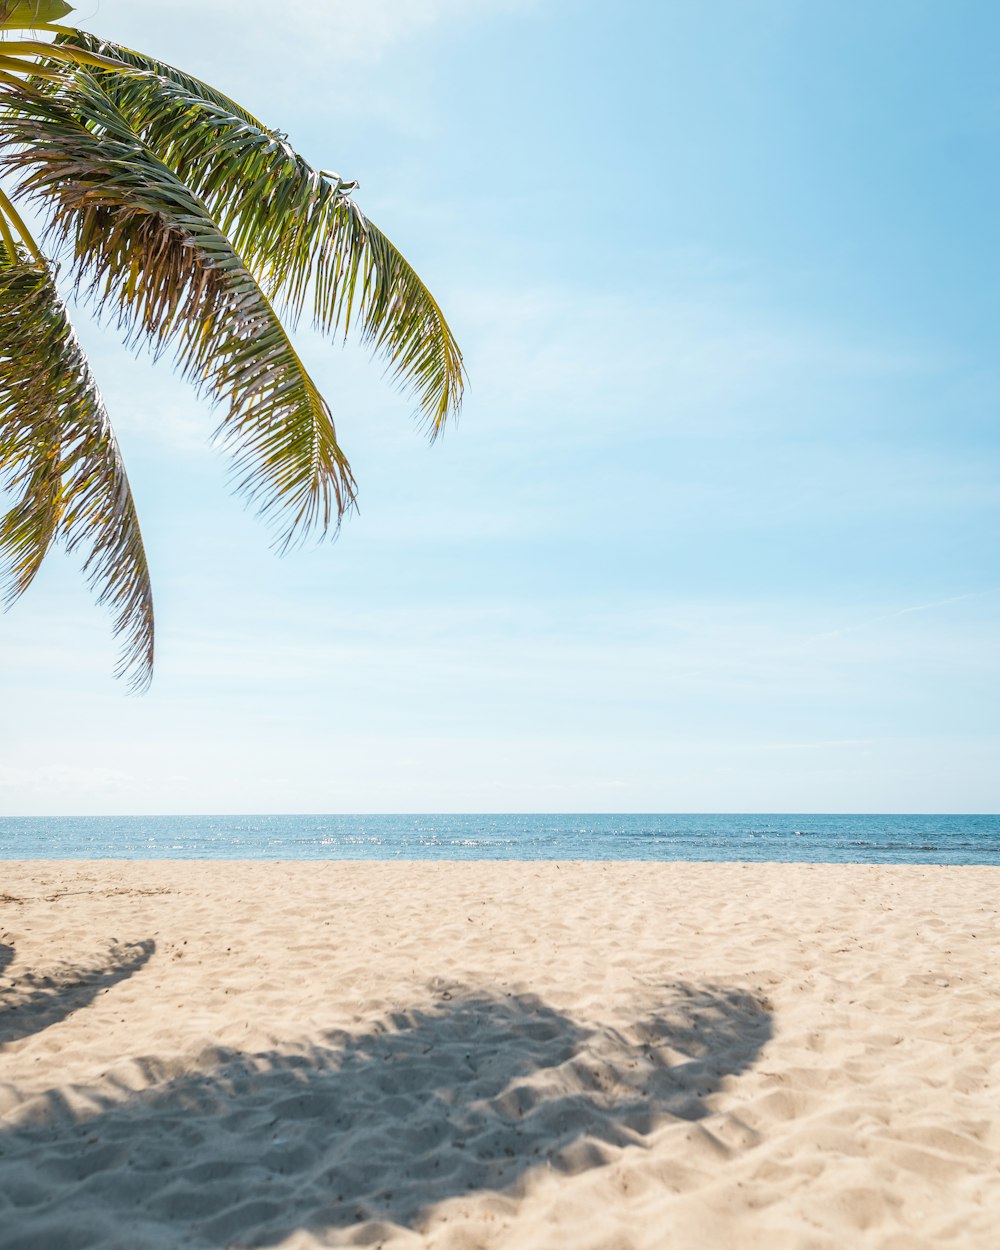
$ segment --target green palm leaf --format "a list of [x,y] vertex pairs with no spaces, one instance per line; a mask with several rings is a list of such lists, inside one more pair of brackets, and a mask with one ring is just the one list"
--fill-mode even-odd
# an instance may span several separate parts
[[52,543],[62,537],[70,551],[85,551],[84,569],[100,603],[108,603],[115,615],[115,630],[125,638],[118,672],[131,675],[133,688],[146,687],[151,675],[154,647],[153,607],[148,567],[129,482],[104,406],[48,269],[25,254],[4,253],[0,272],[0,484],[19,498],[0,521],[0,558],[6,566],[7,600],[12,601],[29,586]]
[[62,47],[77,48],[89,53],[118,61],[128,68],[140,71],[144,77],[149,76],[174,84],[194,98],[216,105],[250,123],[263,128],[263,124],[229,97],[203,81],[167,63],[111,41],[105,40],[89,32],[71,28],[60,28],[54,43]]
[[0,0],[0,25],[18,28],[32,27],[57,21],[72,11],[72,6],[62,0]]
[[[284,545],[312,529],[336,528],[354,501],[355,480],[336,438],[330,409],[300,361],[269,299],[279,299],[295,320],[309,307],[320,330],[347,332],[352,324],[417,398],[418,412],[435,436],[460,405],[464,376],[461,354],[437,303],[409,264],[350,198],[356,184],[309,166],[287,143],[223,93],[164,62],[53,23],[69,9],[63,0],[0,0],[0,27],[27,33],[0,41],[0,167],[17,179],[16,192],[47,209],[48,238],[69,255],[72,285],[119,321],[129,343],[149,342],[156,354],[173,347],[183,376],[227,409],[216,434],[234,453],[238,485],[282,531]],[[51,269],[9,196],[0,191],[0,485],[17,496],[0,525],[0,562],[6,561],[9,599],[25,591],[54,541],[87,549],[85,569],[100,598],[116,609],[116,631],[126,635],[122,667],[138,686],[148,682],[154,647],[148,573],[127,479],[101,400],[55,287]],[[39,42],[32,30],[55,35],[55,43]]]
[[101,307],[114,309],[131,342],[149,338],[158,352],[173,343],[183,373],[202,391],[229,404],[218,434],[235,454],[238,484],[269,518],[283,516],[285,544],[314,527],[336,526],[354,499],[354,479],[336,439],[331,412],[296,354],[268,300],[202,201],[143,144],[89,73],[78,70],[48,94],[0,93],[0,105],[6,108],[3,166],[20,176],[19,192],[46,202],[52,236],[72,250],[74,279]]
[[78,33],[62,39],[93,53],[120,58],[151,71],[149,76],[98,71],[94,75],[142,141],[200,197],[269,294],[282,297],[297,319],[311,295],[314,321],[321,330],[332,333],[356,320],[363,340],[384,357],[401,385],[415,393],[419,414],[435,436],[460,407],[464,378],[461,353],[439,306],[408,262],[349,197],[356,184],[313,168],[289,146],[284,135],[268,129],[232,102],[187,76],[129,50]]

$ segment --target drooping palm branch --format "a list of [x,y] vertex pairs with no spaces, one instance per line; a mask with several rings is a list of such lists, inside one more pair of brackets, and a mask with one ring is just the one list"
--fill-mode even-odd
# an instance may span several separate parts
[[[15,180],[15,195],[36,203],[47,216],[46,241],[67,258],[73,288],[115,315],[128,341],[172,350],[184,375],[201,391],[226,406],[219,433],[234,453],[238,485],[280,528],[283,545],[309,530],[334,530],[354,501],[354,479],[336,437],[331,411],[309,376],[271,303],[276,300],[295,322],[308,306],[317,327],[331,334],[354,325],[416,398],[418,414],[434,437],[461,405],[463,360],[439,306],[407,262],[350,198],[356,184],[309,166],[287,143],[224,94],[158,60],[53,22],[69,10],[62,0],[1,0],[0,79],[0,168]],[[10,594],[22,593],[54,540],[91,547],[86,566],[99,595],[117,608],[116,630],[124,635],[123,665],[138,686],[148,681],[152,663],[152,613],[148,574],[128,484],[106,415],[56,291],[52,269],[10,200],[0,191],[0,442],[0,471],[20,497],[0,527],[0,554],[10,566]],[[44,336],[30,333],[15,310],[29,288],[62,330],[63,355],[49,346],[45,374],[36,371]],[[18,355],[28,340],[35,354]]]
[[121,673],[131,668],[135,685],[143,685],[151,672],[154,647],[154,623],[148,567],[129,484],[108,415],[48,269],[23,253],[14,257],[5,251],[0,262],[0,461],[5,468],[5,486],[20,497],[0,522],[0,545],[9,563],[7,595],[10,601],[28,588],[53,541],[62,536],[70,550],[85,552],[84,569],[101,602],[109,603],[115,614],[115,629],[125,637]]

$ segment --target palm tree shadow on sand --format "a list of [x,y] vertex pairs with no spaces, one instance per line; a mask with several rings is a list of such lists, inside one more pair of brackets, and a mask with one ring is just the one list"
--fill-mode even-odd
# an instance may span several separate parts
[[624,1030],[580,1024],[532,995],[437,988],[437,1001],[386,1017],[364,1034],[330,1032],[317,1044],[255,1054],[217,1048],[201,1056],[199,1071],[178,1076],[166,1060],[139,1060],[148,1087],[138,1093],[124,1085],[88,1091],[89,1112],[74,1115],[56,1090],[26,1101],[0,1137],[0,1187],[30,1166],[37,1206],[21,1206],[21,1229],[0,1233],[2,1250],[47,1243],[77,1248],[182,1244],[202,1248],[275,1247],[297,1230],[328,1231],[366,1225],[365,1242],[403,1227],[416,1230],[436,1203],[459,1196],[509,1191],[537,1166],[577,1172],[609,1162],[617,1148],[641,1144],[658,1127],[675,1120],[695,1121],[711,1113],[709,1100],[723,1079],[749,1068],[771,1035],[771,1016],[760,1001],[737,987],[678,983],[657,990],[658,1008]]
[[[90,1004],[99,994],[131,976],[146,964],[155,950],[155,943],[151,938],[142,941],[124,944],[111,943],[105,956],[91,963],[59,968],[48,974],[26,971],[13,978],[11,984],[0,988],[0,1047],[38,1033]],[[0,945],[0,974],[13,962],[15,951],[11,946]]]

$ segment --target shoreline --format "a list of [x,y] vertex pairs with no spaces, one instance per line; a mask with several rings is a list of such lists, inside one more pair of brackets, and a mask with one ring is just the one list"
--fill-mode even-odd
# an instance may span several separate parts
[[103,859],[4,861],[0,874],[0,1250],[39,1245],[167,1250],[174,1247],[379,1245],[447,1250],[538,1247],[816,1250],[992,1247],[1000,1217],[1000,971],[997,964],[1000,868],[979,866],[660,861],[296,861]]
[[535,815],[320,815],[75,818],[0,820],[0,856],[6,861],[89,858],[291,862],[361,861],[366,862],[588,862],[815,863],[936,864],[1000,866],[1000,816],[776,814],[609,814]]

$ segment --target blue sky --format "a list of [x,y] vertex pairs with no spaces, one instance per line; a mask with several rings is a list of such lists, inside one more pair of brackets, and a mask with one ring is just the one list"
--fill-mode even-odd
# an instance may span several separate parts
[[1000,804],[1000,557],[997,552],[1000,280],[1000,13],[986,3],[628,2],[618,6],[562,0],[317,0],[284,6],[278,27],[265,0],[90,1],[77,8],[77,24],[157,54],[211,80],[283,130],[313,163],[360,179],[359,203],[402,248],[441,299],[465,351],[471,381],[461,422],[433,448],[414,429],[408,406],[361,351],[296,337],[331,406],[360,484],[360,508],[336,541],[276,558],[265,529],[228,490],[225,460],[208,445],[215,418],[161,363],[129,357],[110,333],[79,317],[126,453],[153,569],[159,635],[154,688],[137,699],[111,678],[116,644],[69,558],[53,555],[33,588],[0,622],[0,812],[7,814],[281,811],[997,811]]

